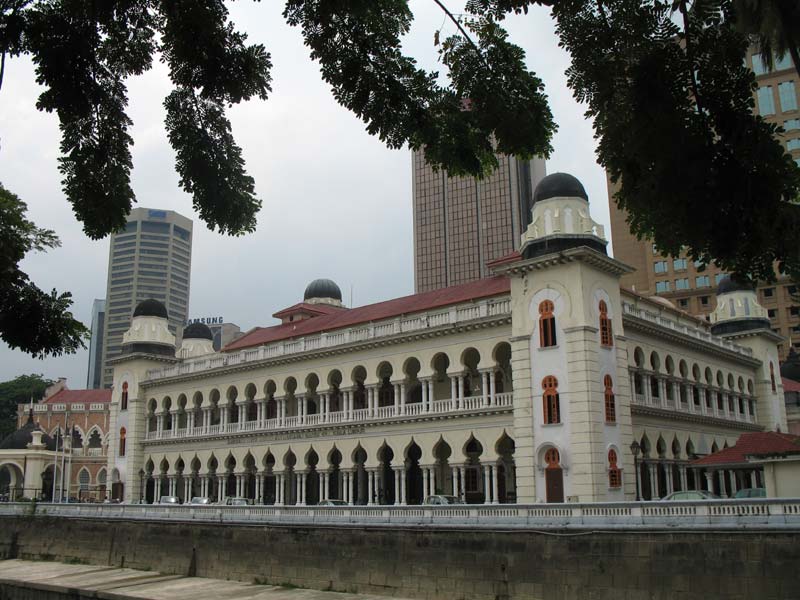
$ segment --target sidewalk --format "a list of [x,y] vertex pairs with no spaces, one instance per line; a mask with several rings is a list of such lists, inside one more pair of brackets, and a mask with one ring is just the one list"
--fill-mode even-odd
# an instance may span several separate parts
[[257,585],[231,581],[163,574],[132,569],[86,565],[72,565],[53,562],[17,560],[0,560],[0,585],[49,592],[63,592],[73,599],[77,590],[81,597],[91,597],[106,600],[144,599],[149,600],[195,600],[207,598],[218,600],[238,599],[259,600],[385,600],[385,596],[347,594],[267,585]]

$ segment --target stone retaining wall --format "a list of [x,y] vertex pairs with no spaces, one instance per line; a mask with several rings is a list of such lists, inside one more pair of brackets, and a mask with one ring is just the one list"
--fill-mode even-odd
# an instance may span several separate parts
[[618,600],[797,599],[800,595],[797,571],[800,560],[800,534],[750,530],[734,532],[585,532],[487,531],[361,528],[355,527],[251,526],[72,519],[41,517],[0,517],[0,557],[111,565],[185,575],[414,598],[444,600],[560,600],[611,599]]

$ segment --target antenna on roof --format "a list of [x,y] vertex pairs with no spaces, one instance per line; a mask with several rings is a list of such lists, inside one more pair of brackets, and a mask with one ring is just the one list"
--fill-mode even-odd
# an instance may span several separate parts
[[353,285],[351,282],[350,289],[350,301],[349,305],[351,309],[354,305],[353,304]]

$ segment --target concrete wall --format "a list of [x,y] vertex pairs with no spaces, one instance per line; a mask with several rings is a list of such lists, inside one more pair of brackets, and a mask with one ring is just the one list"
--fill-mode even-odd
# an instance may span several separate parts
[[271,527],[84,520],[75,519],[0,517],[0,558],[44,559],[148,569],[169,573],[352,592],[365,592],[412,598],[482,600],[601,599],[627,600],[786,599],[798,597],[796,569],[800,561],[800,534],[752,531],[679,533],[675,532],[571,532],[567,535],[529,531],[500,532],[418,529]]

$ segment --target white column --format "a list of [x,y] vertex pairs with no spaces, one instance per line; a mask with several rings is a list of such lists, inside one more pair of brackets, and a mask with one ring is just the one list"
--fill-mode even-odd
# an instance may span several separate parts
[[367,471],[368,479],[368,500],[367,505],[374,505],[374,499],[375,479],[376,471],[372,470]]
[[400,390],[400,414],[405,414],[406,412],[405,405],[406,407],[406,389],[405,382],[401,382],[399,386]]
[[757,483],[756,472],[757,471],[754,470],[750,471],[750,487],[753,488],[757,487]]
[[680,476],[681,490],[685,492],[688,488],[687,475],[687,470],[686,466],[680,466]]
[[461,492],[461,498],[466,501],[465,476],[465,467],[461,465],[460,470]]
[[731,497],[734,497],[738,489],[736,475],[736,470],[729,470],[728,472],[730,485],[731,489]]
[[396,466],[393,470],[393,473],[395,481],[395,490],[394,504],[399,506],[400,502],[400,491],[401,493],[400,484],[400,470]]
[[713,471],[706,471],[705,474],[707,485],[708,491],[712,492],[713,494],[714,488]]
[[498,474],[498,470],[496,465],[492,465],[491,468],[492,495],[492,504],[499,504],[499,495]]
[[307,472],[302,472],[300,475],[300,482],[301,498],[300,505],[307,505]]
[[666,478],[667,494],[671,494],[674,490],[673,473],[673,465],[670,463],[665,463],[664,466],[666,470]]
[[481,374],[481,384],[482,402],[483,406],[488,406],[489,402],[489,388],[488,390],[489,382],[489,372],[483,371]]
[[458,407],[458,387],[457,376],[451,374],[450,378],[451,382],[451,395],[452,407]]
[[400,384],[393,384],[394,394],[394,408],[393,415],[396,416],[400,413]]
[[457,407],[462,407],[463,403],[465,388],[464,383],[465,385],[465,377],[462,373],[456,377],[458,377],[458,398]]
[[659,499],[658,491],[657,470],[657,466],[655,463],[651,463],[648,465],[650,472],[650,478],[651,496],[652,500]]
[[163,413],[159,412],[155,412],[156,420],[156,426],[157,438],[160,438],[163,430]]
[[407,479],[405,467],[400,467],[400,482],[401,486],[400,503],[402,505],[407,505]]
[[343,490],[346,501],[349,505],[355,504],[355,500],[353,497],[353,471],[348,470],[343,473]]
[[489,375],[489,405],[496,405],[496,372],[492,371]]
[[635,469],[636,485],[640,495],[639,499],[643,499],[644,496],[643,491],[643,482],[641,476],[641,462],[635,461]]
[[373,418],[375,410],[375,387],[373,386],[366,387],[367,394],[368,416]]
[[420,381],[421,385],[421,402],[422,404],[421,409],[424,414],[428,412],[428,379],[423,379]]
[[492,503],[491,498],[491,465],[483,465],[484,485],[484,504],[488,504]]
[[452,469],[452,495],[455,496],[460,497],[460,488],[458,480],[459,471],[458,467],[453,466]]

